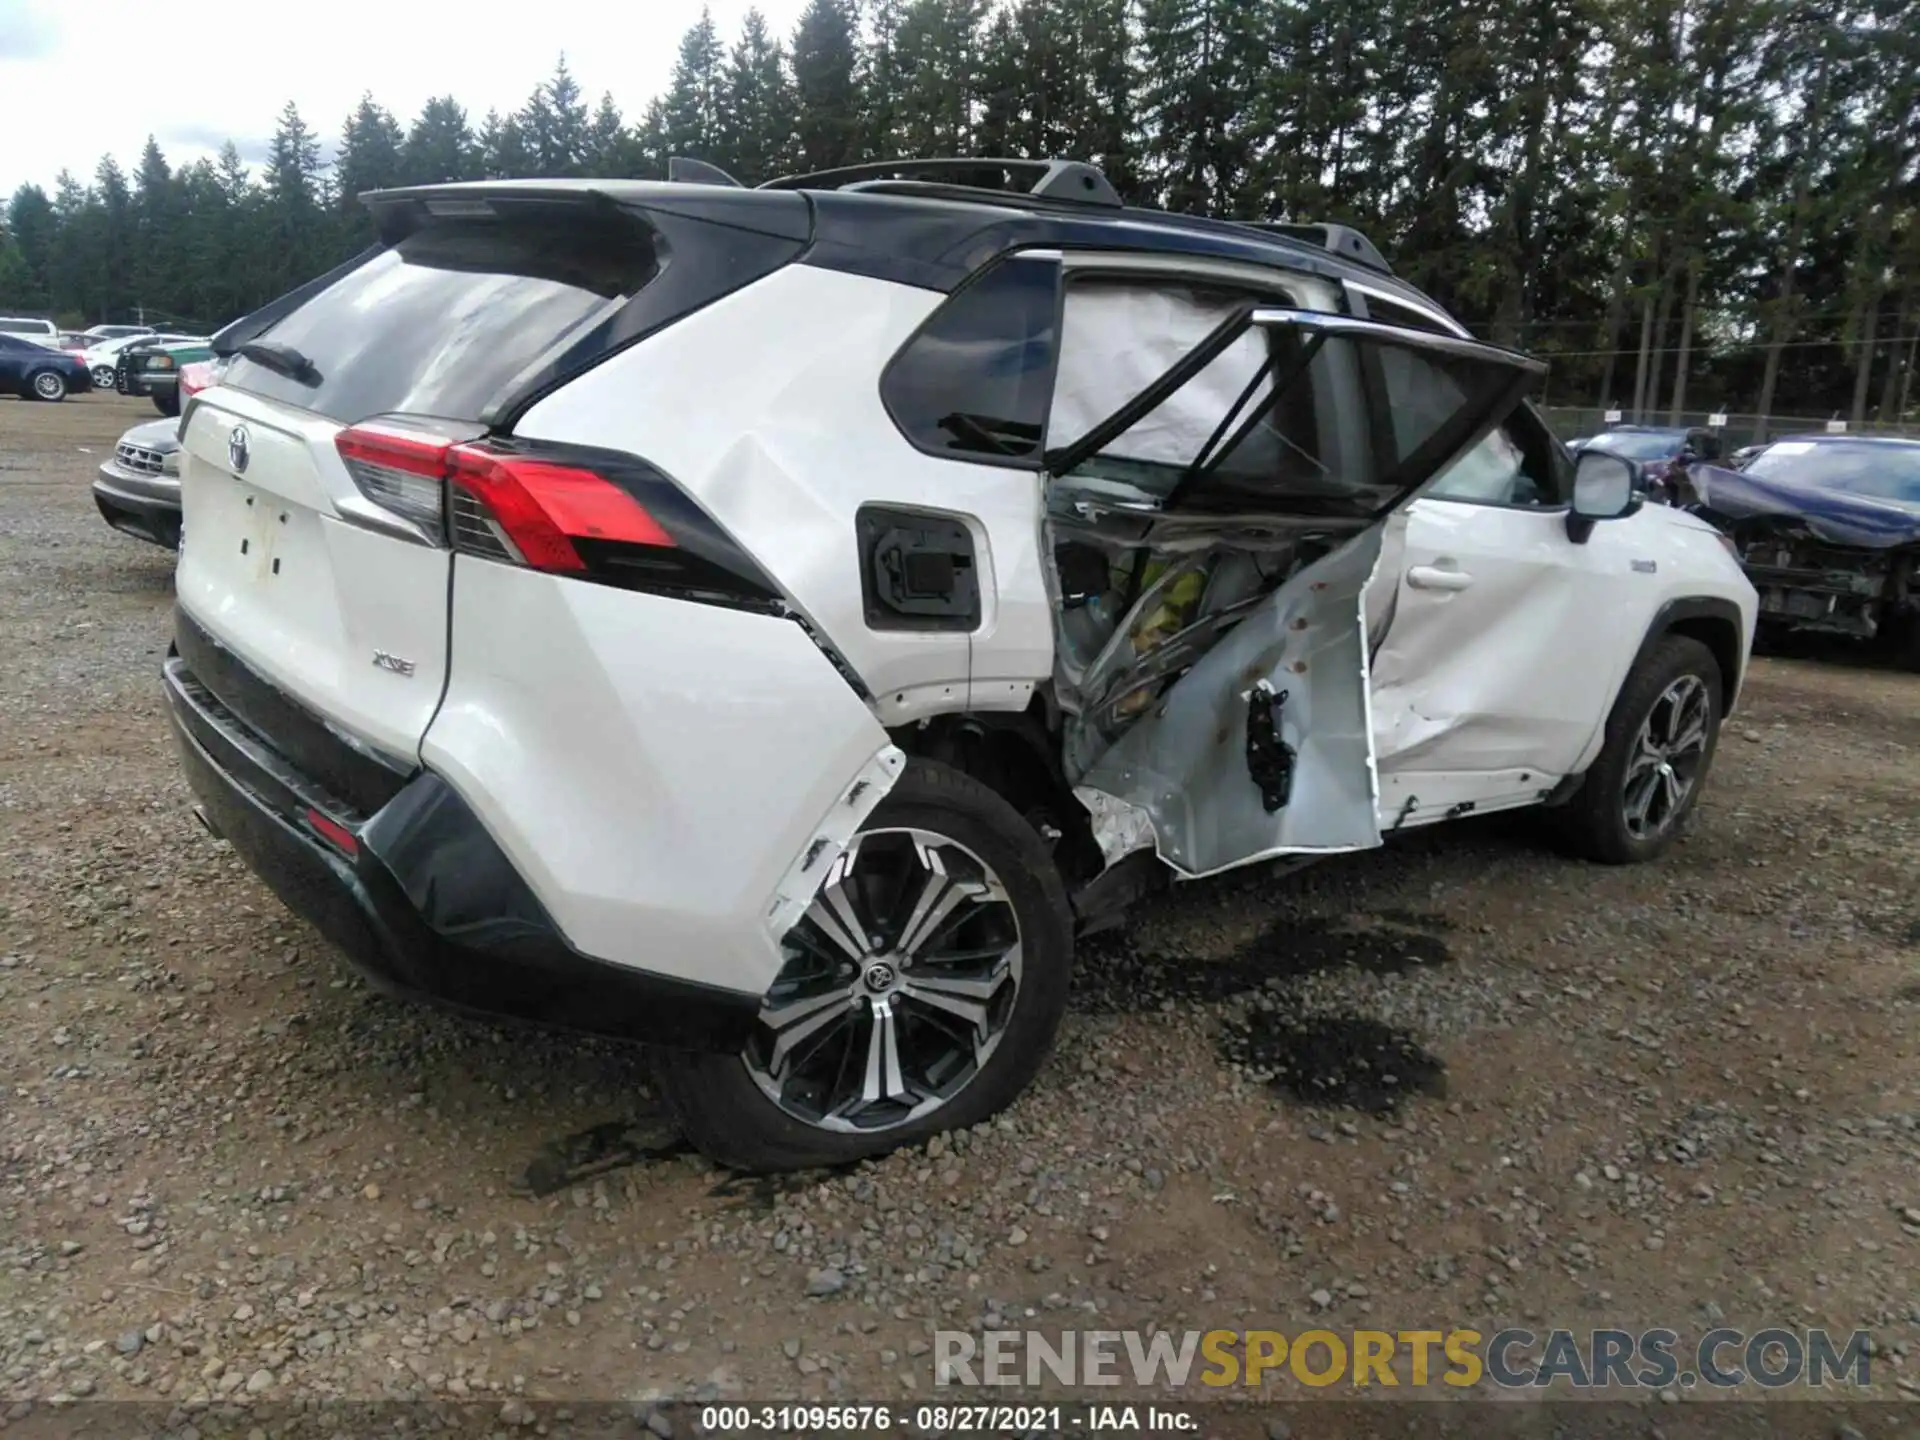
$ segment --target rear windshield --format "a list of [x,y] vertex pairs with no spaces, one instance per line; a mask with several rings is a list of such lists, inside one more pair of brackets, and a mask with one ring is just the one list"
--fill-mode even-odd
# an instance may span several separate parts
[[350,424],[389,412],[475,421],[512,380],[556,343],[589,325],[646,284],[656,270],[653,248],[639,225],[607,229],[575,220],[567,225],[523,221],[442,225],[410,235],[322,291],[258,337],[299,352],[313,366],[306,383],[237,356],[225,383]]

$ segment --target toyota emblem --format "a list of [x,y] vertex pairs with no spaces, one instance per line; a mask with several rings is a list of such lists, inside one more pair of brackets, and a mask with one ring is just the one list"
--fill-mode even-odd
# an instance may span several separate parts
[[245,425],[236,425],[231,432],[228,441],[228,455],[231,468],[236,474],[243,473],[246,469],[250,460],[249,435]]

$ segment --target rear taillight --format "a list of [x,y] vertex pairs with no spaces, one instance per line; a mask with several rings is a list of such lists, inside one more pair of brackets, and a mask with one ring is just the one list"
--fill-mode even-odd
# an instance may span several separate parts
[[212,367],[210,362],[194,362],[183,367],[180,373],[179,382],[180,393],[183,399],[194,395],[207,388],[212,382],[211,373]]
[[353,427],[337,436],[336,445],[356,485],[370,501],[426,527],[458,550],[554,573],[584,573],[591,569],[576,541],[666,549],[676,548],[676,539],[625,488],[590,467],[512,452],[481,443],[464,443],[430,432],[378,422]]
[[648,463],[620,452],[518,439],[474,439],[470,430],[454,437],[407,420],[380,420],[341,431],[335,443],[355,484],[369,501],[416,523],[431,539],[463,554],[549,573],[704,602],[785,612],[784,599],[770,578],[676,483]]
[[420,526],[435,543],[445,539],[444,499],[447,458],[456,442],[431,432],[407,430],[379,423],[368,423],[343,431],[336,438],[336,448],[357,488],[375,504]]
[[[493,452],[481,446],[457,446],[449,454],[454,515],[453,540],[455,547],[553,572],[585,572],[590,568],[575,541],[599,541],[662,549],[678,548],[675,540],[638,501],[612,481],[588,468]],[[496,544],[488,546],[481,529]]]

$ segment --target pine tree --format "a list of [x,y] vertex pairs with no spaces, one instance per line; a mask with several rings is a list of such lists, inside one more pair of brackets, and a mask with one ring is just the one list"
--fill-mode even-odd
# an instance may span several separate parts
[[1245,199],[1256,153],[1256,133],[1251,117],[1253,87],[1265,66],[1267,39],[1264,29],[1267,7],[1254,0],[1142,0],[1140,119],[1149,138],[1144,156],[1148,179],[1160,201],[1170,209],[1208,214],[1234,214]]
[[871,19],[870,33],[858,71],[860,84],[862,149],[863,159],[888,160],[909,156],[901,126],[906,85],[905,71],[899,52],[899,36],[905,13],[905,0],[876,0]]
[[307,126],[291,100],[282,110],[263,170],[263,208],[266,269],[279,289],[289,289],[331,262],[334,247],[319,221],[323,212],[320,140]]
[[759,9],[749,9],[743,23],[742,36],[731,53],[724,74],[723,102],[719,119],[720,141],[715,163],[750,185],[792,170],[797,119],[794,95],[779,42],[774,40]]
[[703,6],[699,20],[684,33],[662,110],[662,139],[670,155],[711,161],[722,143],[721,114],[724,93],[723,50],[709,10]]
[[402,172],[405,184],[425,184],[468,180],[480,178],[480,150],[468,123],[466,111],[451,96],[429,98],[410,128],[402,150]]
[[542,177],[574,176],[582,172],[589,141],[589,118],[586,104],[562,54],[551,77],[537,87],[517,117],[535,173]]
[[910,0],[901,16],[895,41],[896,63],[901,70],[897,130],[904,156],[962,156],[972,151],[986,0]]
[[856,76],[858,57],[857,18],[851,0],[810,0],[796,25],[790,49],[796,109],[797,164],[809,173],[854,163],[860,156],[860,100]]
[[517,116],[503,117],[490,109],[483,123],[478,139],[482,176],[491,179],[531,178],[536,175],[535,158]]
[[0,299],[13,309],[36,311],[53,307],[53,260],[59,241],[59,219],[46,192],[38,185],[24,184],[14,192],[7,206],[6,223],[11,243],[18,254],[22,268],[16,273],[12,288],[0,291]]
[[365,247],[374,237],[372,218],[359,198],[364,192],[395,187],[402,183],[404,137],[395,118],[365,93],[347,120],[334,166],[335,206],[339,213],[341,254],[350,254]]
[[132,288],[136,303],[159,304],[173,282],[170,269],[175,262],[176,226],[180,200],[172,171],[155,139],[150,135],[145,144],[135,182],[133,213]]

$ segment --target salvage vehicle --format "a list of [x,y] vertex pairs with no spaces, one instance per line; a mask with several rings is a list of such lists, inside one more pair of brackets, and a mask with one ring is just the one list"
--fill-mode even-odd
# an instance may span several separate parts
[[1762,627],[1846,636],[1892,646],[1909,668],[1920,670],[1920,441],[1896,438],[1814,434],[1781,439],[1763,447],[1738,470],[1701,466],[1692,471],[1693,509],[1729,534],[1759,595]]
[[92,490],[98,510],[110,526],[136,538],[171,549],[177,547],[180,529],[179,441],[177,420],[161,418],[134,425],[119,438],[112,457],[100,466]]
[[1720,536],[1699,518],[1640,502],[1619,456],[1570,457],[1524,398],[1540,362],[1474,340],[1347,227],[1208,220],[1125,207],[1099,170],[1074,162],[943,160],[857,166],[743,189],[719,180],[486,182],[369,193],[378,244],[215,337],[229,369],[185,407],[176,632],[163,683],[201,819],[382,986],[466,1009],[652,1042],[661,1091],[690,1140],[724,1164],[766,1170],[845,1162],[991,1116],[1033,1078],[1063,1016],[1077,928],[1109,922],[1155,881],[1379,847],[1391,834],[1469,814],[1546,805],[1568,845],[1610,864],[1652,859],[1670,846],[1698,800],[1746,665],[1756,598]]

